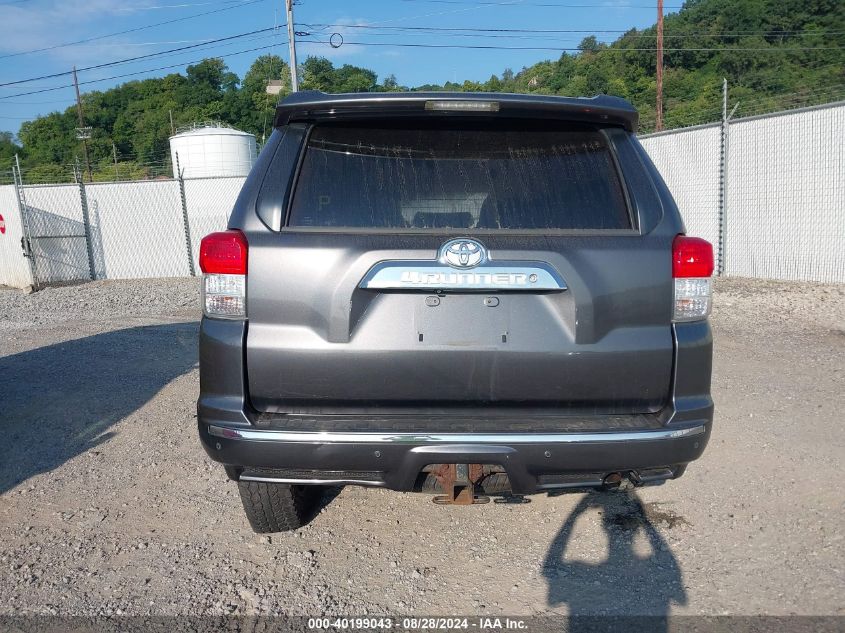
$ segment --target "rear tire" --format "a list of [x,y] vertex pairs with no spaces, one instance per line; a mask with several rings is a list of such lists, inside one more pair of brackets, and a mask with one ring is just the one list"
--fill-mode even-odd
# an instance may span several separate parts
[[305,525],[317,514],[324,491],[324,487],[270,483],[249,481],[239,481],[238,486],[244,509],[252,529],[257,533],[269,533],[295,530]]

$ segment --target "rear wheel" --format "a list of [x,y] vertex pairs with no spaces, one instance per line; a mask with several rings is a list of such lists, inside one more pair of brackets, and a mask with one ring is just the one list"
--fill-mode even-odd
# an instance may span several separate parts
[[238,486],[244,509],[252,529],[257,533],[269,533],[295,530],[307,524],[318,512],[325,487],[282,484],[248,481],[239,481]]

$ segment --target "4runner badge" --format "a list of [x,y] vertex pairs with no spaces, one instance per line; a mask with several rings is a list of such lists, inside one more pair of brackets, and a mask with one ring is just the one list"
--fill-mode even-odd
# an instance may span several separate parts
[[492,291],[503,290],[520,291],[565,291],[567,286],[555,268],[547,262],[533,261],[506,261],[492,260],[484,246],[476,240],[468,238],[456,238],[448,241],[441,246],[436,260],[388,260],[379,262],[370,269],[358,285],[364,289],[412,290]]

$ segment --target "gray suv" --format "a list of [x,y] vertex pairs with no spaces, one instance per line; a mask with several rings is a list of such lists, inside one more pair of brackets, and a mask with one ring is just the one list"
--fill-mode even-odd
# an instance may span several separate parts
[[585,99],[505,94],[411,93],[332,95],[302,91],[280,102],[275,115],[275,129],[237,200],[226,231],[206,236],[201,246],[203,320],[201,325],[198,424],[203,447],[238,484],[249,522],[257,533],[296,529],[317,512],[325,487],[357,485],[433,493],[439,503],[472,504],[500,495],[652,484],[678,477],[705,449],[712,423],[710,302],[713,253],[708,242],[688,236],[669,191],[634,135],[639,115],[625,100],[603,96]]

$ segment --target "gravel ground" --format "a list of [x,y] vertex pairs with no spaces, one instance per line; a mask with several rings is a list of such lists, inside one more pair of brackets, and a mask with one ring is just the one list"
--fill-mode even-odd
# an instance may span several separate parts
[[295,533],[262,537],[250,532],[235,487],[200,448],[195,427],[198,294],[196,280],[104,282],[45,290],[32,295],[0,289],[0,423],[6,435],[0,451],[0,614],[376,614],[672,613],[677,614],[844,614],[843,490],[838,486],[844,450],[845,287],[731,279],[718,281],[713,321],[716,340],[714,380],[717,420],[707,453],[680,480],[630,493],[535,495],[525,504],[493,504],[463,508],[434,506],[428,496],[345,488],[309,526]]

